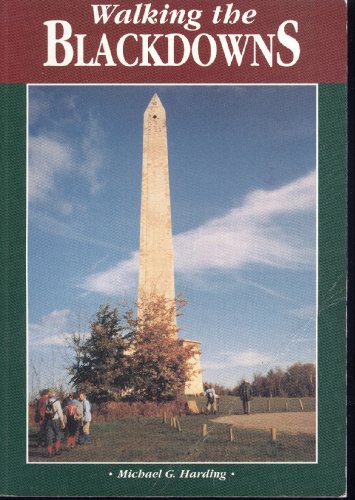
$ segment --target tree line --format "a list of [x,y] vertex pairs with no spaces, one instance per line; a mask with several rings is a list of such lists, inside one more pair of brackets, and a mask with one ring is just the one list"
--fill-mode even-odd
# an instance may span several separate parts
[[[314,363],[302,363],[298,362],[293,364],[284,370],[279,367],[268,371],[266,375],[258,373],[253,375],[253,380],[250,381],[254,397],[314,397],[316,392],[316,371]],[[231,389],[219,384],[212,384],[217,394],[222,395],[239,395],[239,384]]]

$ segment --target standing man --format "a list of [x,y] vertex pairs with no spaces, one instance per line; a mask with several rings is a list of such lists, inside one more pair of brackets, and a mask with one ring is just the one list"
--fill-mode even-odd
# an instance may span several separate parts
[[79,396],[79,401],[83,402],[82,403],[82,415],[83,413],[82,422],[82,426],[81,431],[79,437],[79,443],[91,443],[92,439],[90,433],[91,411],[91,406],[90,402],[86,399],[86,393],[81,392]]
[[206,390],[205,394],[207,398],[206,407],[206,415],[208,415],[212,409],[216,414],[216,395],[215,390],[212,385],[209,385]]
[[250,402],[252,398],[252,388],[250,384],[246,378],[244,378],[242,383],[239,388],[239,396],[243,404],[243,410],[244,414],[250,414]]

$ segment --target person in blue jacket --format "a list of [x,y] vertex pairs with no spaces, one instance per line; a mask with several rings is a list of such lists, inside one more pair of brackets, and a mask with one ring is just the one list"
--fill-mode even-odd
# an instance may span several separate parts
[[78,442],[80,444],[87,443],[91,443],[92,439],[90,433],[90,424],[92,419],[91,410],[91,405],[89,401],[86,396],[86,392],[81,392],[79,395],[79,400],[82,405],[82,425],[80,429],[79,437]]

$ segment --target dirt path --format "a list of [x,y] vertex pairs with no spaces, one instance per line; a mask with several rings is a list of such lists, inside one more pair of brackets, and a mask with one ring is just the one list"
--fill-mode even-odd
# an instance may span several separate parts
[[265,429],[269,429],[273,427],[277,429],[277,431],[290,433],[293,434],[303,433],[310,434],[315,434],[316,428],[316,421],[315,412],[287,412],[283,413],[268,413],[245,415],[234,415],[219,417],[213,420],[214,423],[229,424],[242,428]]

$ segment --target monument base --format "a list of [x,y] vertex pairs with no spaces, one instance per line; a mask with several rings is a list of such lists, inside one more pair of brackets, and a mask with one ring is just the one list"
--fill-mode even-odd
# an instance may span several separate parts
[[196,396],[204,393],[200,363],[200,350],[201,342],[194,340],[189,340],[183,339],[183,346],[190,346],[194,347],[195,353],[189,361],[193,368],[195,373],[193,377],[186,383],[185,388],[185,395],[192,395]]

